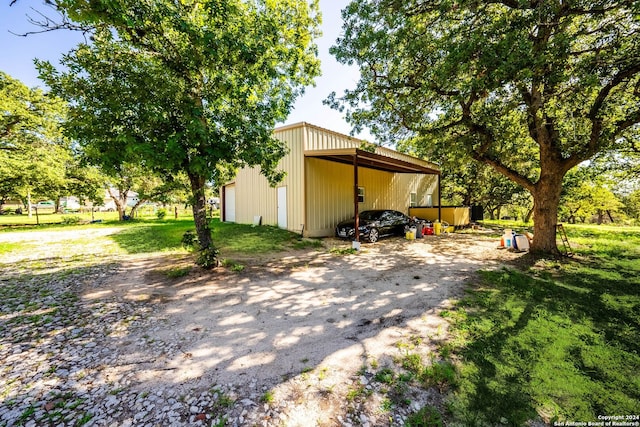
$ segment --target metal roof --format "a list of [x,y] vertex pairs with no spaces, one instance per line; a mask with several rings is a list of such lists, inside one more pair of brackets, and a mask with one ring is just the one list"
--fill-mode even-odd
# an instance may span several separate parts
[[440,171],[426,165],[429,163],[415,158],[415,162],[411,162],[386,156],[381,154],[374,153],[357,148],[344,148],[342,149],[314,150],[306,150],[304,153],[305,157],[312,157],[352,165],[356,162],[358,166],[382,171],[400,173],[419,173],[440,175]]

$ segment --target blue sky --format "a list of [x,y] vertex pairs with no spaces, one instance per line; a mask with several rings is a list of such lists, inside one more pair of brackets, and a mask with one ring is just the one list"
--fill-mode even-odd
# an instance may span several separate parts
[[[27,15],[33,18],[40,18],[36,10],[47,13],[50,17],[56,17],[55,12],[43,4],[42,0],[20,0],[9,8],[10,0],[0,0],[0,69],[31,87],[44,86],[38,78],[33,62],[34,58],[50,61],[56,65],[62,54],[67,52],[83,39],[81,34],[67,31],[58,31],[21,37],[11,33],[21,34],[38,29],[28,22]],[[355,87],[359,74],[356,68],[339,65],[329,53],[329,48],[340,34],[342,23],[340,13],[350,0],[320,0],[323,21],[322,26],[323,36],[317,40],[322,67],[322,75],[316,79],[316,86],[307,88],[305,95],[298,100],[286,123],[289,124],[304,121],[339,132],[349,134],[351,129],[344,119],[342,114],[321,103],[333,90],[340,94],[347,88]],[[370,140],[374,139],[366,132],[357,136]]]

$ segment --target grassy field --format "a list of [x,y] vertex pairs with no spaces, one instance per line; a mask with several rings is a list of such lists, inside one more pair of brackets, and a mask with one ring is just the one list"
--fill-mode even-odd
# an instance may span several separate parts
[[[220,222],[219,218],[213,218],[211,224],[213,241],[223,256],[264,253],[308,246],[313,246],[321,242],[304,240],[297,234],[282,230],[273,226],[254,227],[248,225]],[[183,219],[181,220],[157,220],[135,221],[136,226],[126,228],[121,232],[110,237],[129,253],[147,253],[180,249],[182,236],[188,231],[196,231],[192,220]]]
[[600,416],[620,415],[633,417],[640,413],[640,277],[640,228],[581,226],[566,226],[576,257],[560,261],[538,260],[529,266],[482,272],[480,282],[471,286],[468,296],[459,302],[456,309],[442,313],[453,323],[453,339],[440,350],[459,358],[457,387],[449,402],[449,408],[454,418],[465,425],[522,425],[540,415],[546,422],[597,422]]
[[[68,213],[64,214],[54,213],[50,209],[43,212],[39,212],[36,217],[35,211],[30,218],[26,213],[20,215],[10,214],[0,215],[0,229],[15,226],[29,226],[53,224],[62,224],[72,218],[78,218],[82,222],[88,222],[92,221],[92,213]],[[115,212],[94,212],[93,216],[93,220],[106,221],[116,221],[119,215]]]
[[[26,213],[18,215],[12,213],[8,214],[0,215],[0,229],[15,226],[25,226],[55,224],[61,224],[73,222],[87,223],[93,221],[117,221],[118,217],[117,212],[83,212],[55,213],[52,208],[42,208],[38,210],[38,216],[33,210],[31,217]],[[136,218],[144,220],[153,219],[157,218],[156,213],[156,209],[152,207],[143,206],[137,212]],[[184,219],[192,218],[192,213],[191,209],[178,208],[178,217]],[[166,208],[166,218],[173,218],[174,212],[174,208]]]
[[[25,231],[23,238],[16,241],[0,241],[0,254],[22,251],[32,251],[44,245],[29,238],[29,232],[48,230],[70,231],[92,228],[119,228],[115,233],[93,238],[89,241],[77,240],[67,241],[63,251],[68,255],[96,252],[96,246],[100,246],[100,254],[137,254],[161,252],[186,252],[182,245],[182,236],[188,231],[195,232],[193,220],[186,215],[176,219],[159,219],[149,216],[145,218],[122,222],[117,220],[117,214],[106,213],[105,218],[99,223],[60,224],[57,220],[37,226],[24,224],[18,225],[5,223],[5,227],[0,227],[0,232]],[[215,245],[220,251],[222,257],[257,254],[292,249],[321,246],[321,242],[316,240],[301,239],[299,235],[271,226],[254,227],[247,225],[220,222],[219,218],[214,217],[211,221],[212,233]],[[0,220],[6,217],[0,215]],[[61,215],[50,215],[54,217]]]

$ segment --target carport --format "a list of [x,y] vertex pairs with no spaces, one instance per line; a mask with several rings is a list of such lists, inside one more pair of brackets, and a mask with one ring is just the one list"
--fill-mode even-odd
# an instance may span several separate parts
[[436,175],[437,177],[438,199],[438,217],[440,220],[441,214],[441,190],[440,171],[432,167],[430,163],[419,159],[415,159],[411,162],[397,158],[375,153],[358,148],[342,148],[338,149],[318,150],[304,150],[304,156],[308,158],[316,158],[344,164],[353,165],[353,193],[355,228],[355,240],[359,241],[359,196],[358,191],[359,187],[358,168],[360,167],[394,173]]

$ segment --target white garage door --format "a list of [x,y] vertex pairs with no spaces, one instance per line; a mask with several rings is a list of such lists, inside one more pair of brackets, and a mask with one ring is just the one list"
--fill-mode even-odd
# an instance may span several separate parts
[[225,197],[224,204],[225,222],[236,222],[236,212],[235,207],[236,209],[235,196],[235,186],[226,186],[225,189]]

